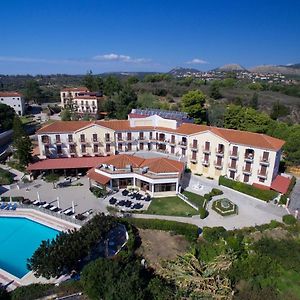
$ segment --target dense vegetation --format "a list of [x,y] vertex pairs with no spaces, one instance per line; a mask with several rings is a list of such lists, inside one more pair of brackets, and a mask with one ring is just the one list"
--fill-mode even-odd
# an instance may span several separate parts
[[0,185],[8,185],[13,183],[13,175],[8,171],[1,168],[0,169]]
[[251,185],[240,182],[233,180],[230,179],[220,175],[219,180],[219,184],[222,185],[226,186],[233,189],[243,193],[254,197],[268,202],[272,200],[277,196],[277,192],[276,192],[272,190],[262,190],[255,187]]
[[0,103],[0,133],[7,130],[12,129],[14,116],[15,116],[15,112],[14,109],[7,105],[2,103]]

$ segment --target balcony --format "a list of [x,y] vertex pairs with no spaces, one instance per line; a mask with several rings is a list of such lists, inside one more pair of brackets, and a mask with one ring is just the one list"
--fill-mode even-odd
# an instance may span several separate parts
[[165,139],[160,139],[156,141],[159,143],[164,144],[170,143],[169,142],[169,141]]
[[46,139],[42,139],[42,143],[47,145],[48,143],[49,145],[51,143],[51,139],[49,138],[44,138]]
[[250,175],[252,175],[252,169],[247,169],[243,167],[243,174]]
[[187,142],[181,141],[177,143],[179,144],[178,145],[183,148],[187,148]]
[[191,156],[190,157],[190,162],[195,163],[197,163],[198,159],[197,161],[197,157]]
[[208,160],[202,160],[202,165],[206,167],[208,167],[210,164]]
[[219,170],[223,169],[223,164],[224,163],[215,161],[214,164],[215,168]]
[[169,144],[174,146],[175,144],[176,146],[176,141],[175,140],[171,140],[170,139]]
[[142,136],[139,136],[138,139],[140,141],[147,141],[146,137]]
[[60,139],[56,139],[55,143],[58,144],[62,144],[61,140]]
[[220,157],[224,157],[224,150],[223,150],[216,148],[215,153],[216,151],[216,156]]
[[252,154],[246,154],[244,158],[244,161],[247,162],[253,163],[254,157],[254,155]]
[[86,143],[86,139],[84,138],[80,138],[80,142],[81,144],[85,144]]
[[196,144],[191,143],[190,145],[190,149],[193,151],[198,151],[198,145]]
[[112,143],[113,141],[113,140],[109,138],[105,138],[105,143]]
[[236,166],[229,164],[228,163],[228,168],[231,172],[232,171],[236,172],[237,170],[237,166],[235,165]]
[[266,158],[261,157],[260,160],[260,164],[264,166],[269,166],[270,165],[269,158],[266,159]]
[[259,178],[267,179],[268,172],[263,172],[260,170],[258,170],[257,175]]
[[211,152],[211,150],[210,149],[203,146],[202,147],[202,152],[208,154],[212,153]]
[[238,159],[239,153],[239,152],[230,151],[229,153],[229,157],[233,159]]
[[69,148],[71,149],[69,151],[71,155],[74,154],[72,155],[76,154],[76,149]]

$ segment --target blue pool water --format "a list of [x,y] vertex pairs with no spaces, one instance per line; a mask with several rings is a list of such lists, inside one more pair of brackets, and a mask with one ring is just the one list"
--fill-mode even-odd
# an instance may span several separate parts
[[33,221],[26,218],[16,217],[0,217],[0,268],[19,278],[23,277],[28,271],[26,266],[28,257],[29,259],[40,244],[42,240],[53,239],[60,232],[56,230]]

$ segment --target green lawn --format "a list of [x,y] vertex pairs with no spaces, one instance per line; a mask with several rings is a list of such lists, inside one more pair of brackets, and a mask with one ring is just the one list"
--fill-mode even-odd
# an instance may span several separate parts
[[203,196],[187,191],[184,191],[183,194],[187,197],[189,198],[187,199],[199,208],[203,207],[205,199]]
[[296,298],[289,298],[292,299],[299,299],[300,291],[300,274],[292,270],[284,270],[282,275],[279,278],[277,284],[279,289],[282,294],[283,295],[287,293],[291,296],[292,295]]
[[179,216],[188,216],[197,215],[198,213],[199,212],[187,204],[182,200],[176,196],[171,197],[157,198],[152,199],[152,200],[149,207],[147,211],[143,213],[150,214],[160,215]]

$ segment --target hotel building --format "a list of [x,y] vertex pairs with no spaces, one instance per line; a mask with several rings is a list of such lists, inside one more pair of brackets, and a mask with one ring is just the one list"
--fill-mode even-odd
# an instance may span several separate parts
[[38,141],[41,158],[78,157],[84,157],[107,156],[129,152],[144,151],[160,152],[168,154],[170,158],[183,162],[192,172],[216,179],[221,175],[225,175],[230,178],[244,183],[262,185],[269,188],[278,173],[282,147],[285,141],[262,134],[248,132],[179,122],[175,120],[165,119],[156,115],[135,118],[131,116],[129,120],[89,121],[78,121],[56,122],[41,128],[38,132]]
[[23,97],[20,93],[14,92],[0,92],[0,102],[9,106],[12,107],[19,116],[24,115],[25,111],[25,101]]

